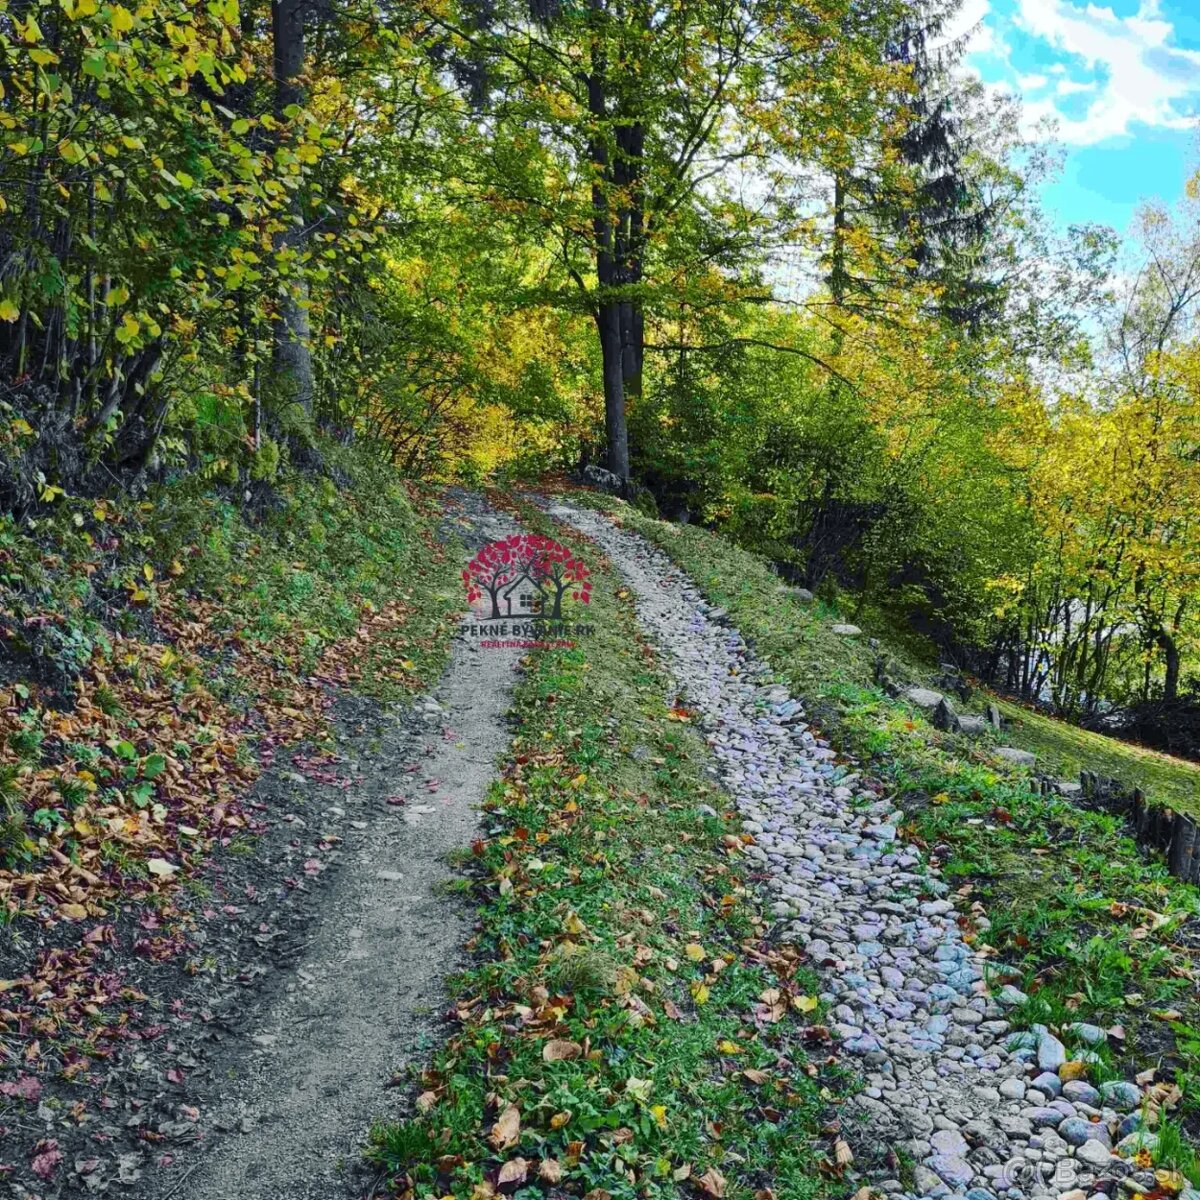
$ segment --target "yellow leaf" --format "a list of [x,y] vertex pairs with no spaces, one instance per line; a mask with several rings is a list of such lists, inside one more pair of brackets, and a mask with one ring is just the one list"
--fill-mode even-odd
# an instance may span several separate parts
[[148,582],[153,581],[155,573],[152,566],[148,563],[143,565],[142,572],[143,576]]
[[657,1125],[663,1129],[667,1129],[666,1106],[659,1104],[651,1106],[650,1111]]
[[710,993],[708,986],[702,982],[696,982],[692,984],[691,991],[693,998],[698,1005],[702,1005],[706,1003],[709,997]]
[[705,957],[705,952],[703,946],[697,943],[690,943],[685,946],[685,953],[688,959],[694,962],[701,962]]
[[28,436],[34,433],[32,426],[23,418],[17,418],[10,423],[13,431],[19,435]]
[[16,321],[20,315],[20,311],[16,304],[10,299],[0,300],[0,320],[8,322]]
[[110,18],[113,29],[116,33],[128,32],[134,28],[134,17],[122,4],[113,6]]
[[817,997],[806,995],[793,997],[792,1004],[799,1011],[805,1013],[812,1012],[818,1007],[819,1001]]

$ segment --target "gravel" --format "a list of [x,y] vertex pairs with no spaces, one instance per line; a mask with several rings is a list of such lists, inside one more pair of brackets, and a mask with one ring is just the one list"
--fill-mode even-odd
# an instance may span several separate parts
[[[666,653],[676,683],[695,712],[715,757],[720,777],[753,841],[746,849],[782,938],[799,944],[824,975],[832,1029],[847,1054],[860,1058],[865,1090],[854,1103],[862,1122],[849,1135],[877,1160],[881,1144],[918,1153],[910,1192],[882,1175],[875,1183],[890,1200],[958,1194],[977,1200],[1041,1200],[1079,1189],[1081,1197],[1115,1190],[1115,1180],[1129,1169],[1102,1144],[1117,1130],[1121,1113],[1138,1106],[1140,1089],[1124,1082],[1066,1092],[1059,1072],[1078,1074],[1059,1035],[1044,1026],[1010,1032],[1008,1014],[1025,996],[1010,985],[992,996],[985,982],[985,964],[963,940],[950,891],[913,846],[896,839],[904,815],[805,721],[803,705],[773,679],[722,610],[719,623],[697,587],[655,547],[594,512],[551,501],[548,512],[593,538],[625,577],[636,599],[640,620]],[[1059,1030],[1069,1041],[1095,1044],[1095,1026]],[[1098,1122],[1087,1121],[1072,1099],[1098,1113]]]

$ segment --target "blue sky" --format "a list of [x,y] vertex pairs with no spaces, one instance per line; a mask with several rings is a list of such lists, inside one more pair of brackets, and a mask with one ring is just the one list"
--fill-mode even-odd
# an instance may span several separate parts
[[988,84],[1020,95],[1029,131],[1039,130],[1044,119],[1057,121],[1057,135],[1038,135],[1060,146],[1066,158],[1059,179],[1045,188],[1046,207],[1059,225],[1095,220],[1126,231],[1142,200],[1176,201],[1200,159],[1200,0],[965,0],[955,29],[973,29],[966,62]]

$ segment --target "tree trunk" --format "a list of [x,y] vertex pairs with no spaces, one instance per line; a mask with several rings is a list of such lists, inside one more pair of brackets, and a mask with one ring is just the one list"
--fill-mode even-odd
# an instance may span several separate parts
[[[275,379],[288,399],[300,406],[306,416],[311,416],[314,390],[308,310],[308,290],[302,267],[298,265],[307,244],[299,198],[295,197],[291,204],[289,227],[276,238],[277,250],[290,249],[289,279],[285,281],[274,329],[273,364]],[[289,107],[302,105],[305,99],[301,78],[304,69],[305,49],[303,14],[304,0],[272,0],[272,22],[275,82],[275,118],[283,124],[289,120],[286,111]]]
[[602,352],[606,434],[608,451],[608,468],[626,482],[629,478],[630,472],[626,421],[620,305],[612,300],[601,304],[597,317],[597,322]]
[[594,179],[592,187],[592,224],[598,287],[596,319],[602,354],[606,428],[609,469],[626,482],[630,476],[625,407],[621,303],[612,293],[621,280],[619,267],[615,256],[617,232],[610,204],[610,189],[614,190],[614,169],[607,143],[608,102],[606,91],[607,57],[603,48],[602,10],[600,0],[591,0],[592,28],[591,71],[587,79],[588,109],[596,128],[589,147]]
[[1159,645],[1163,652],[1165,661],[1165,672],[1163,686],[1163,700],[1171,704],[1178,699],[1178,694],[1181,666],[1181,657],[1177,641],[1164,626],[1158,631],[1157,638]]

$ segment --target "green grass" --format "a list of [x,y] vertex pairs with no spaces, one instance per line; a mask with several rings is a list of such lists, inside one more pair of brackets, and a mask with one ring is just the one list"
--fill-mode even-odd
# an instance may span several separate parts
[[[666,679],[638,628],[630,599],[591,545],[577,542],[593,571],[593,636],[575,648],[534,654],[515,697],[519,727],[507,762],[486,803],[489,837],[476,843],[470,868],[479,905],[474,963],[455,984],[459,1025],[412,1089],[420,1096],[409,1119],[376,1129],[371,1154],[401,1192],[411,1186],[415,1195],[468,1197],[503,1167],[528,1173],[517,1198],[556,1193],[538,1171],[561,1172],[559,1188],[574,1195],[602,1191],[615,1200],[674,1198],[711,1170],[725,1178],[729,1200],[747,1200],[763,1187],[797,1200],[823,1193],[832,1150],[820,1130],[844,1079],[805,1058],[804,1017],[792,1007],[778,1023],[755,1020],[763,992],[776,987],[785,999],[815,993],[817,978],[765,944],[763,915],[744,877],[728,820],[701,812],[702,803],[723,809],[721,794],[701,774],[707,748],[666,706]],[[520,1115],[511,1144],[497,1146],[492,1129],[511,1105]],[[551,1042],[572,1043],[571,1058],[546,1057]],[[541,517],[526,514],[527,527],[546,528]]]
[[[1186,1089],[1182,1109],[1192,1136],[1200,1131],[1200,969],[1200,891],[1170,877],[1160,857],[1141,852],[1120,820],[1033,792],[1023,772],[1007,770],[989,754],[989,744],[939,732],[908,705],[888,698],[871,680],[874,651],[858,639],[848,640],[830,632],[834,611],[789,597],[765,562],[702,530],[653,521],[616,502],[583,495],[575,498],[618,513],[622,522],[657,543],[696,580],[711,601],[728,608],[735,623],[781,680],[803,699],[826,736],[883,781],[908,815],[903,834],[922,846],[972,914],[964,934],[976,946],[991,948],[996,982],[1012,980],[1031,997],[1025,1017],[1058,1026],[1080,1020],[1124,1027],[1089,1070],[1093,1078],[1124,1077],[1157,1063],[1175,1068],[1181,1080],[1196,1081],[1195,1095]],[[1024,721],[1005,742],[1059,756],[1062,773],[1077,773],[1079,766],[1155,787],[1146,774],[1126,775],[1127,764],[1157,767],[1152,777],[1175,804],[1197,768],[1016,710]],[[913,659],[884,644],[901,680],[919,680]],[[1194,1170],[1194,1161],[1177,1148],[1170,1155]]]
[[1140,787],[1151,801],[1200,817],[1200,764],[1195,763],[1088,731],[1006,701],[998,701],[1003,717],[1012,722],[1011,743],[1038,754],[1039,766],[1062,777],[1077,779],[1080,771],[1085,770],[1118,779],[1130,786]]

